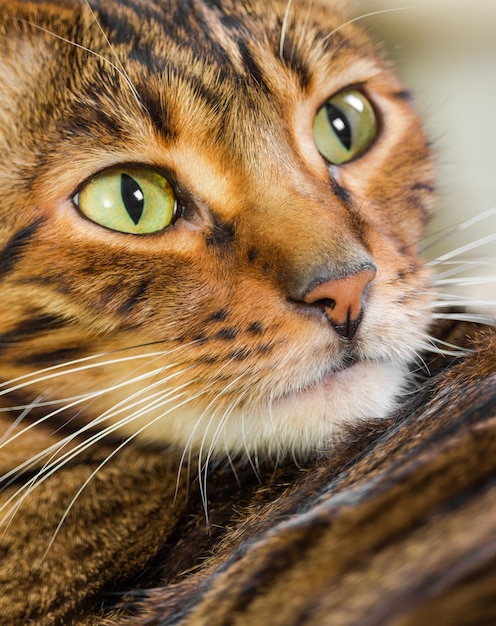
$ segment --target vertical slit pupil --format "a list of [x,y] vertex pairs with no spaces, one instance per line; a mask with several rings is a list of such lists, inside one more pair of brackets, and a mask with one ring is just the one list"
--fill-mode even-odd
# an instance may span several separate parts
[[339,108],[330,103],[327,103],[326,108],[327,116],[330,124],[334,130],[338,138],[346,149],[349,151],[351,149],[352,141],[352,130],[347,118]]
[[142,217],[144,207],[144,195],[142,190],[136,180],[127,174],[123,173],[121,176],[121,195],[123,203],[130,217],[136,226]]

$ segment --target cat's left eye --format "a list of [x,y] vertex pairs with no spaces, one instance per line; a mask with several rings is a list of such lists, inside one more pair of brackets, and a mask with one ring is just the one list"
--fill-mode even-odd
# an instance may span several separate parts
[[102,173],[85,184],[73,198],[74,203],[85,216],[96,223],[111,230],[133,234],[151,234],[162,230],[172,223],[176,215],[176,200],[174,192],[166,178],[154,170],[137,167],[114,168]]
[[376,137],[378,130],[378,123],[376,114],[370,102],[361,91],[354,89],[347,89],[338,93],[319,109],[315,118],[313,126],[314,140],[319,151],[326,160],[333,164],[339,165],[349,162],[364,153],[371,145]]

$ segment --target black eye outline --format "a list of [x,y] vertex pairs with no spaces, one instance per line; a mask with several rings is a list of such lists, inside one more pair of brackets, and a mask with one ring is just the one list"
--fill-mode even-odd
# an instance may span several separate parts
[[319,108],[315,116],[312,129],[315,143],[321,155],[330,163],[334,165],[343,165],[352,161],[366,153],[376,140],[380,130],[379,117],[371,101],[359,87],[348,87],[338,92]]

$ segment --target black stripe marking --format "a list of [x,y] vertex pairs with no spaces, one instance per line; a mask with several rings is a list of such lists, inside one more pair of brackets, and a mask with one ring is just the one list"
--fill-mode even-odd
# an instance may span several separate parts
[[207,245],[223,247],[232,244],[235,234],[233,225],[222,221],[221,219],[214,214],[212,214],[212,227],[211,231],[207,237]]
[[351,193],[346,188],[342,186],[331,176],[331,183],[333,192],[345,203],[349,206],[351,203]]
[[248,327],[248,331],[249,333],[254,335],[258,335],[262,334],[263,330],[263,326],[261,322],[257,321],[251,323]]
[[[202,13],[197,13],[195,17],[199,22],[192,27],[196,29],[201,33],[201,37],[192,41],[190,33],[192,28],[190,24],[186,24],[184,37],[189,47],[193,45],[196,55],[204,62],[208,60],[219,66],[221,73],[230,72],[232,68],[232,60],[227,50],[225,50],[220,42],[211,31],[210,26]],[[229,29],[228,37],[232,38],[231,29]],[[236,23],[236,32],[240,23]]]
[[238,332],[235,328],[229,327],[220,330],[215,336],[218,339],[229,341],[235,339],[237,336]]
[[326,31],[320,31],[318,34],[318,39],[321,45],[323,45],[323,51],[328,54],[334,56],[332,57],[337,58],[345,52],[350,50],[355,51],[359,50],[353,43],[340,32],[335,30],[331,35]]
[[228,358],[231,359],[235,361],[243,361],[249,358],[253,353],[253,351],[247,348],[241,348],[237,350],[236,350],[229,354],[228,353]]
[[435,188],[433,185],[426,183],[421,182],[417,182],[411,186],[411,190],[416,191],[427,191],[431,193],[435,193]]
[[406,89],[397,92],[392,95],[396,99],[407,101],[412,101],[413,99],[413,95],[411,91]]
[[227,319],[228,315],[228,311],[224,309],[220,309],[211,315],[207,320],[207,322],[212,321],[224,321]]
[[248,251],[248,260],[251,264],[252,263],[256,260],[258,256],[258,252],[257,248],[253,247],[251,247]]
[[268,91],[268,89],[262,71],[245,41],[239,39],[237,42],[238,46],[247,74],[254,81],[256,85]]
[[285,63],[297,77],[301,88],[304,90],[310,85],[311,79],[311,74],[307,64],[299,52],[290,36],[286,34],[283,44],[282,57]]
[[[136,86],[140,95],[140,99],[146,111],[150,118],[156,132],[161,136],[170,141],[177,138],[177,130],[173,121],[173,115],[170,106],[167,106],[167,99],[159,100],[150,89],[146,79]],[[148,76],[147,71],[143,75]]]
[[273,351],[274,346],[269,343],[259,345],[256,350],[258,354],[263,355],[267,354]]
[[184,74],[184,69],[179,67],[177,70],[177,75],[181,77],[181,79],[189,85],[195,97],[202,99],[208,106],[214,110],[223,110],[226,103],[224,94],[222,92],[222,77],[220,74],[217,83],[218,84],[208,85],[203,82],[200,77],[192,74]]
[[121,121],[118,117],[106,111],[104,105],[97,101],[102,97],[99,92],[95,90],[89,90],[89,97],[93,100],[93,104],[91,108],[82,103],[73,104],[70,114],[67,115],[64,121],[64,132],[69,134],[73,137],[80,137],[87,138],[89,133],[88,128],[92,128],[92,135],[96,141],[101,141],[108,145],[111,139],[114,144],[116,136],[126,137],[126,130]]
[[145,278],[136,288],[132,295],[124,302],[118,307],[117,312],[122,315],[128,314],[132,312],[140,302],[145,294],[150,284],[151,280]]
[[31,224],[21,229],[13,235],[4,247],[0,255],[0,277],[4,276],[12,271],[17,263],[22,257],[24,250],[29,243],[31,239],[38,230],[43,222],[45,221],[44,218],[40,218]]
[[198,363],[203,364],[215,364],[219,362],[219,358],[215,355],[204,355],[199,359]]
[[42,313],[23,320],[15,327],[11,330],[0,335],[0,346],[10,345],[16,341],[21,341],[30,338],[48,331],[63,328],[69,324],[70,320],[61,316]]
[[37,367],[45,367],[69,362],[82,357],[84,353],[82,349],[78,348],[65,348],[48,352],[25,355],[14,360],[16,365],[25,365]]

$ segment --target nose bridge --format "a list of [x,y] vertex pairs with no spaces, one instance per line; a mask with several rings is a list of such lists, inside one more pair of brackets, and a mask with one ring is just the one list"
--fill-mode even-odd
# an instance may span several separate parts
[[288,194],[272,194],[270,200],[266,198],[265,204],[258,204],[256,210],[250,213],[250,226],[246,230],[251,240],[248,249],[257,251],[256,257],[264,260],[264,267],[282,287],[290,299],[302,300],[306,294],[325,282],[342,279],[365,270],[375,271],[374,263],[367,249],[365,233],[358,221],[354,219],[343,202],[328,191],[324,199],[311,197],[307,194],[295,192]]

